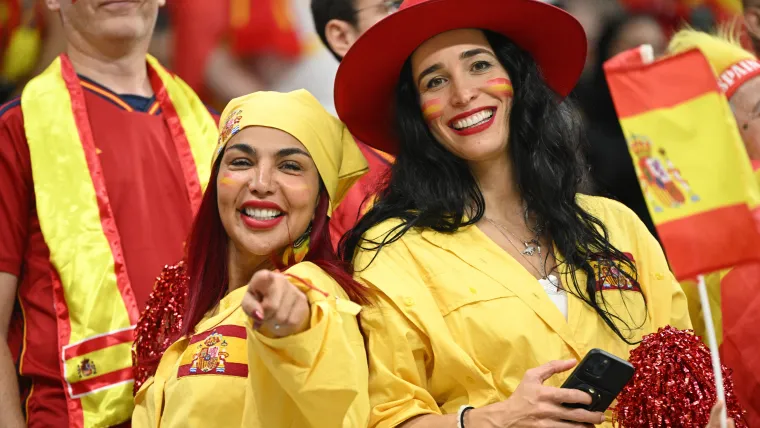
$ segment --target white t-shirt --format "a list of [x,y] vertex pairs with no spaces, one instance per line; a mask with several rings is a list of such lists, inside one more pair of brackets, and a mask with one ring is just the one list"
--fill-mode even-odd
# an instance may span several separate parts
[[542,279],[538,281],[550,299],[557,307],[566,319],[568,319],[568,296],[566,291],[559,286],[559,279],[554,275],[549,275],[549,280]]

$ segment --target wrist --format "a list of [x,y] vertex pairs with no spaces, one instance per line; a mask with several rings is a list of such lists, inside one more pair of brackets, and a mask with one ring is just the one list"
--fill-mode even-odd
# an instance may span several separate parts
[[464,405],[459,408],[459,410],[457,414],[457,428],[465,428],[466,426],[466,417],[468,412],[473,411],[474,407],[470,405]]
[[502,426],[497,423],[497,422],[490,407],[492,406],[488,406],[481,408],[474,408],[465,412],[463,421],[464,423],[464,428],[476,428]]

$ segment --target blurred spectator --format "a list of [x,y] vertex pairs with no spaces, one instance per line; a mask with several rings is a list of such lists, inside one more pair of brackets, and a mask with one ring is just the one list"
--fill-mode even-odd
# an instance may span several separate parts
[[386,16],[396,11],[400,6],[403,0],[312,0],[311,9],[316,31],[324,44],[339,62],[357,39],[370,27]]
[[0,103],[4,103],[14,96],[19,94],[25,83],[32,77],[43,71],[64,48],[64,40],[61,23],[57,13],[49,11],[42,0],[0,0]]
[[211,2],[207,0],[175,0],[169,2],[171,24],[173,28],[174,70],[208,101],[221,107],[231,98],[259,90],[287,91],[300,88],[308,89],[329,111],[334,111],[332,104],[332,84],[337,65],[325,48],[320,44],[312,25],[307,0],[226,0]]
[[[311,10],[316,30],[322,41],[339,63],[354,43],[366,30],[386,16],[396,11],[400,6],[402,0],[311,0]],[[389,155],[357,141],[359,147],[367,161],[370,170],[354,185],[334,212],[330,224],[331,240],[336,247],[343,234],[354,226],[356,222],[369,207],[369,197],[374,194],[394,159]]]
[[732,21],[741,13],[741,0],[620,0],[627,11],[634,14],[643,13],[656,17],[665,28],[667,37],[671,35],[687,22],[694,28],[703,31],[711,31],[721,24]]
[[602,28],[605,23],[614,16],[622,12],[622,10],[618,2],[614,0],[564,0],[558,5],[573,15],[581,24],[585,30],[588,42],[588,49],[586,66],[581,81],[587,80],[592,73],[596,60],[597,54],[596,49]]
[[609,21],[601,31],[596,50],[598,54],[590,80],[581,85],[576,92],[587,122],[587,133],[590,145],[589,154],[592,175],[597,185],[597,189],[600,194],[618,200],[633,210],[644,222],[652,233],[656,236],[656,232],[645,202],[628,148],[626,139],[622,132],[602,67],[604,62],[618,53],[643,44],[652,44],[656,54],[661,54],[666,47],[667,40],[661,27],[655,19],[645,15],[622,15]]
[[760,52],[760,0],[743,0],[743,12],[747,33],[751,40],[752,46],[756,54]]

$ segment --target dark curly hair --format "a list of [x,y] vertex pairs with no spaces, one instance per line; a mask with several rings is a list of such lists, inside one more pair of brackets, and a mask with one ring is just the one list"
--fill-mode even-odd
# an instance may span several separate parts
[[[634,344],[621,330],[620,324],[630,331],[631,327],[618,315],[608,311],[603,296],[597,297],[597,279],[609,268],[636,282],[637,272],[632,261],[610,243],[605,225],[577,204],[577,194],[587,192],[589,185],[579,116],[570,101],[562,101],[543,79],[535,61],[528,53],[500,34],[484,32],[498,59],[509,73],[515,92],[509,120],[510,129],[508,150],[514,166],[514,179],[530,214],[562,254],[565,264],[573,273],[571,287],[567,290],[593,308],[616,335],[629,344]],[[461,227],[476,224],[483,216],[486,208],[484,197],[466,162],[448,151],[431,134],[421,114],[418,95],[411,72],[411,64],[408,59],[402,70],[396,89],[395,119],[399,138],[399,151],[387,182],[379,193],[376,203],[340,242],[340,257],[351,262],[357,249],[378,252],[401,237],[411,228],[427,228],[446,233],[454,233]],[[363,237],[371,227],[390,219],[400,219],[401,223],[377,242]],[[586,283],[580,284],[575,274],[578,270],[587,274]],[[604,267],[595,272],[592,261]]]

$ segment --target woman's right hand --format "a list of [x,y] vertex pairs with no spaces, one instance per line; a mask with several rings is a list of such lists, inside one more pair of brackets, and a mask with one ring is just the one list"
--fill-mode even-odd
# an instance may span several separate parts
[[474,409],[466,413],[465,426],[478,427],[561,427],[586,427],[604,422],[604,413],[564,407],[562,403],[573,404],[590,404],[592,400],[590,395],[579,390],[558,388],[542,385],[545,381],[555,374],[564,372],[572,368],[578,363],[574,359],[564,361],[553,361],[527,371],[519,385],[509,399],[478,409]]
[[247,291],[243,298],[241,306],[245,313],[254,319],[254,328],[266,336],[272,338],[280,338],[303,332],[308,328],[310,319],[310,307],[306,295],[294,285],[289,282],[286,276],[278,272],[272,272],[264,269],[256,272],[249,282]]

